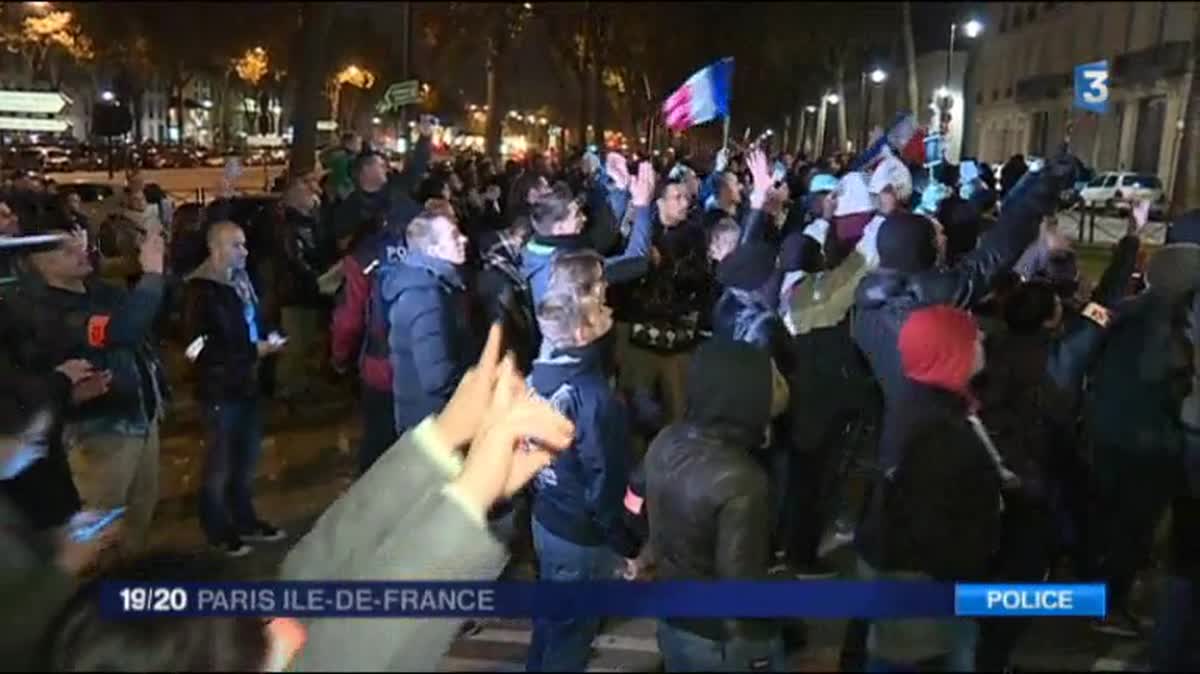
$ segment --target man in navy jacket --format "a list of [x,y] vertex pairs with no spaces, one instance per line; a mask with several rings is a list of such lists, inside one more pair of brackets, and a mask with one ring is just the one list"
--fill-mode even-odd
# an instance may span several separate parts
[[[540,472],[534,483],[533,534],[542,581],[578,581],[612,579],[622,565],[620,557],[633,558],[638,547],[623,525],[623,500],[632,468],[627,410],[609,386],[607,341],[612,325],[611,309],[604,302],[603,258],[590,251],[558,254],[552,264],[547,295],[537,307],[537,316],[544,340],[542,353],[534,363],[530,386],[576,425],[573,446]],[[582,671],[587,667],[592,641],[600,627],[600,619],[536,620],[527,662],[527,671]]]

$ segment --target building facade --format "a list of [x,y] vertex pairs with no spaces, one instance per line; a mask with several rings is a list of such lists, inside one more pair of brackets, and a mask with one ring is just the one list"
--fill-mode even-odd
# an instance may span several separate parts
[[[975,105],[968,147],[985,161],[1000,162],[1015,154],[1042,156],[1050,155],[1069,134],[1072,151],[1096,170],[1128,170],[1157,174],[1171,192],[1181,139],[1183,114],[1190,84],[1190,45],[1197,19],[1198,3],[1168,2],[1000,2],[987,4],[987,29],[972,60],[968,91]],[[1110,73],[1108,110],[1102,116],[1073,109],[1075,66],[1107,59]]]

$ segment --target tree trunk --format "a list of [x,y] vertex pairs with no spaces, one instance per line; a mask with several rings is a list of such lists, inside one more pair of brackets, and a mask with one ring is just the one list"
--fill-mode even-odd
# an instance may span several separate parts
[[817,125],[815,134],[814,151],[815,158],[827,157],[826,152],[825,141],[828,122],[828,103],[827,98],[823,95],[817,115]]
[[837,152],[845,152],[848,138],[847,123],[847,102],[844,85],[845,68],[843,59],[838,65],[835,71],[836,83],[836,90],[839,98],[838,113],[838,145]]
[[919,100],[919,92],[913,31],[911,2],[905,1],[902,5],[902,22],[901,29],[904,37],[906,66],[908,100],[910,109],[913,114],[921,115],[921,106]]
[[587,128],[591,111],[590,98],[590,79],[588,75],[589,71],[590,51],[593,45],[591,22],[586,12],[582,24],[582,53],[577,57],[576,66],[576,72],[579,91],[579,117],[575,144],[582,150],[586,150],[587,144]]
[[1180,117],[1184,127],[1177,142],[1175,175],[1172,181],[1170,216],[1176,217],[1189,210],[1200,207],[1200,86],[1197,86],[1196,73],[1200,71],[1200,51],[1197,47],[1197,40],[1200,40],[1200,8],[1193,7],[1193,39],[1188,47],[1191,51],[1190,68],[1186,89],[1187,95],[1184,99],[1184,108]]
[[335,8],[333,3],[307,2],[302,9],[302,26],[299,32],[297,48],[303,53],[298,79],[293,141],[289,170],[291,175],[304,175],[314,168],[317,139],[316,125],[320,109],[325,75],[326,50]]
[[485,155],[495,158],[498,167],[503,158],[501,151],[501,123],[505,113],[501,108],[501,103],[499,99],[499,84],[500,70],[498,46],[493,36],[489,41],[485,66],[487,79],[486,90],[487,119],[485,129]]

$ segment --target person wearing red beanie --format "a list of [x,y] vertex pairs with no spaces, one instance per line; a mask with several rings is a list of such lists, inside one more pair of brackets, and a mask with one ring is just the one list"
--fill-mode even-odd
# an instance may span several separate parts
[[[905,379],[905,394],[895,401],[897,414],[904,422],[896,427],[900,451],[896,465],[876,487],[856,538],[862,579],[961,581],[983,581],[989,579],[990,563],[1001,539],[1002,490],[1015,476],[1007,468],[975,413],[970,382],[984,367],[983,337],[970,313],[950,306],[934,305],[913,310],[898,332],[899,357]],[[873,621],[869,629],[874,634],[869,640],[867,671],[974,671],[978,624],[970,619],[946,619],[919,625],[905,621]]]
[[948,306],[933,306],[914,311],[902,327],[899,336],[899,348],[904,374],[909,380],[970,398],[969,381],[984,368],[984,357],[982,335],[972,315],[965,311]]

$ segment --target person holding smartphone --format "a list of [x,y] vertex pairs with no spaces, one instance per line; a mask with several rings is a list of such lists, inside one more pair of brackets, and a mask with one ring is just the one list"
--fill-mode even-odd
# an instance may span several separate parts
[[[115,541],[121,527],[117,524],[99,528],[86,541],[38,530],[5,495],[0,494],[0,544],[4,551],[0,567],[0,604],[9,609],[0,612],[0,660],[6,669],[17,671],[30,668],[31,648],[73,591],[76,579],[95,564],[101,551]],[[20,475],[46,455],[54,425],[54,396],[43,381],[7,370],[3,374],[4,387],[0,391],[0,479],[9,480]],[[92,513],[77,517],[79,523],[95,521]]]
[[252,487],[261,447],[262,425],[258,368],[261,360],[282,350],[286,340],[277,333],[266,331],[257,295],[246,271],[247,250],[245,233],[232,222],[216,222],[208,233],[209,258],[186,279],[185,328],[189,343],[188,356],[198,368],[196,399],[203,405],[206,427],[206,460],[199,507],[201,523],[209,543],[231,557],[241,557],[252,551],[245,541],[270,542],[284,539],[284,532],[258,518],[253,505]]

